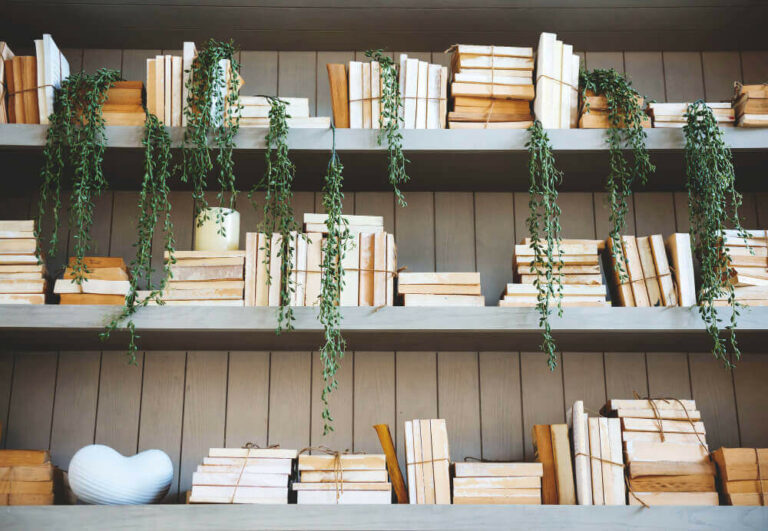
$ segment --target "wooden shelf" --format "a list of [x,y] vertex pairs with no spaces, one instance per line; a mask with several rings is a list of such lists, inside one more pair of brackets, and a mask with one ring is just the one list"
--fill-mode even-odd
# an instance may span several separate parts
[[[412,181],[402,188],[407,191],[528,191],[527,151],[525,145],[529,134],[523,130],[405,130],[404,149],[410,161],[408,169]],[[602,191],[608,167],[608,150],[605,140],[605,130],[548,130],[555,152],[557,165],[565,174],[561,191]],[[386,179],[386,149],[377,143],[377,130],[338,130],[336,144],[345,168],[345,191],[389,190],[390,186]],[[5,166],[12,169],[2,183],[4,190],[27,190],[38,187],[46,125],[0,125],[0,154]],[[768,154],[768,129],[725,128],[723,137],[734,153],[738,189],[743,192],[768,190],[768,181],[763,177]],[[141,143],[143,127],[107,127],[108,149],[104,167],[112,188],[119,190],[137,190],[141,181],[143,158]],[[291,156],[297,167],[295,190],[320,191],[332,143],[332,131],[323,129],[294,129],[288,134]],[[652,162],[657,166],[644,191],[684,191],[685,174],[683,156],[684,139],[681,129],[648,129],[648,145]],[[265,128],[242,128],[237,138],[236,169],[239,189],[248,189],[262,177],[264,167]],[[171,134],[176,147],[180,146],[183,128],[172,128]],[[186,189],[189,185],[172,182],[172,189]]]
[[[449,308],[384,307],[379,309],[350,307],[342,309],[344,334],[349,350],[384,351],[400,350],[423,351],[486,351],[507,350],[536,351],[541,340],[537,311],[530,308],[501,308],[497,307]],[[148,307],[140,310],[134,319],[142,350],[316,350],[322,342],[322,328],[314,308],[295,308],[295,330],[276,335],[276,309],[260,307],[247,308],[189,306],[185,307]],[[573,308],[565,310],[562,318],[553,317],[551,323],[559,348],[565,351],[687,351],[694,352],[711,350],[711,341],[695,308]],[[123,349],[126,343],[126,333],[117,331],[107,344],[99,341],[98,334],[120,309],[116,307],[92,306],[6,306],[0,306],[0,343],[6,349],[29,350],[102,350]],[[739,319],[738,340],[745,352],[763,352],[768,336],[768,308],[744,309]],[[726,320],[730,312],[725,308],[720,314]]]
[[684,530],[695,529],[727,529],[731,531],[768,528],[768,507],[656,507],[648,508],[620,506],[587,506],[373,505],[360,506],[284,505],[147,505],[143,506],[76,506],[0,507],[0,518],[6,531],[53,528],[61,530],[78,530],[103,529],[106,521],[111,529],[163,528],[188,529],[226,529],[230,530],[261,529],[393,530],[406,529],[507,529],[513,521],[515,526],[524,529],[566,529],[591,531],[616,528]]

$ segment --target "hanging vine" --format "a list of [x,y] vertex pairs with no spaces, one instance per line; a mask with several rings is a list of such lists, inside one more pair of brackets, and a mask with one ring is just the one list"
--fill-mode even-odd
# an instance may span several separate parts
[[[136,244],[136,255],[130,265],[131,274],[130,289],[121,313],[108,324],[105,330],[100,336],[103,341],[128,318],[125,327],[129,334],[128,355],[130,363],[136,364],[137,341],[139,337],[136,333],[132,318],[139,308],[146,306],[151,302],[162,304],[162,294],[171,275],[171,267],[175,260],[174,256],[175,246],[171,216],[170,192],[169,181],[171,177],[171,140],[168,131],[154,114],[146,113],[143,143],[145,153],[144,172],[139,199],[138,235]],[[152,280],[153,269],[151,265],[152,253],[152,244],[157,224],[162,219],[164,238],[164,251],[169,254],[169,259],[164,261],[162,280],[156,287]],[[150,293],[141,299],[137,292],[140,285],[146,284]]]
[[[686,124],[683,128],[686,140],[685,151],[691,243],[692,249],[700,263],[701,285],[698,296],[699,312],[713,341],[713,355],[728,367],[733,367],[733,359],[739,359],[740,355],[735,332],[740,305],[736,300],[734,286],[729,280],[732,275],[729,252],[725,242],[726,229],[730,224],[738,229],[740,237],[749,238],[739,222],[738,209],[741,205],[742,197],[735,189],[735,177],[731,151],[724,143],[721,131],[711,110],[703,101],[699,100],[689,106],[685,114]],[[723,320],[718,317],[714,301],[725,292],[727,299],[732,311],[729,324],[725,327],[728,332],[727,340],[720,336],[719,323]]]
[[[205,197],[208,175],[214,168],[214,162],[209,145],[209,136],[213,137],[216,152],[215,159],[218,170],[219,191],[217,195],[219,206],[235,209],[237,191],[235,185],[233,151],[239,127],[242,106],[239,99],[239,63],[236,58],[236,49],[232,41],[225,43],[210,39],[199,52],[192,65],[187,84],[188,96],[184,111],[187,124],[184,134],[181,181],[192,183],[195,215],[201,224],[208,219],[208,203]],[[216,210],[218,233],[224,235],[224,212]],[[225,68],[226,60],[230,65],[229,71]],[[225,201],[225,195],[229,195],[229,200]]]
[[102,165],[105,148],[105,125],[102,112],[108,89],[121,78],[118,71],[100,68],[95,74],[77,73],[70,75],[56,92],[54,112],[49,117],[50,125],[47,131],[38,211],[35,235],[37,242],[36,255],[41,263],[43,251],[40,241],[46,209],[50,206],[53,221],[52,234],[50,240],[50,255],[54,256],[56,251],[61,203],[62,178],[71,171],[72,175],[72,189],[70,200],[69,226],[73,234],[75,260],[72,264],[74,282],[81,285],[88,271],[83,259],[91,244],[90,229],[93,223],[94,200],[103,192],[107,185],[102,169]]
[[346,343],[341,333],[340,295],[344,285],[343,261],[350,235],[347,219],[342,217],[343,189],[343,167],[336,151],[335,140],[335,127],[332,126],[333,136],[333,147],[323,186],[323,204],[327,214],[326,225],[328,233],[323,246],[321,292],[319,319],[323,325],[325,342],[320,349],[320,354],[323,365],[324,386],[321,395],[323,407],[324,436],[333,430],[333,419],[329,411],[328,398],[331,392],[338,387],[336,375],[345,351]]
[[[636,90],[631,86],[631,82],[613,69],[596,69],[588,72],[583,69],[580,73],[580,84],[582,99],[586,101],[585,92],[590,91],[597,95],[604,95],[607,101],[610,126],[606,138],[609,148],[609,172],[606,183],[606,188],[610,205],[610,234],[616,270],[622,282],[626,280],[621,249],[621,232],[625,226],[625,220],[629,209],[627,199],[632,193],[632,187],[636,181],[645,186],[649,174],[655,171],[655,167],[651,162],[646,146],[647,136],[642,126],[645,115]],[[622,150],[626,145],[633,151],[633,160],[629,161]]]
[[388,167],[388,178],[393,187],[398,204],[403,207],[407,205],[405,198],[399,187],[410,179],[406,171],[406,165],[409,161],[405,158],[402,147],[403,136],[401,130],[403,123],[403,103],[401,97],[397,71],[394,62],[390,57],[383,54],[383,49],[365,51],[365,56],[378,62],[381,68],[381,78],[382,82],[381,97],[380,129],[377,140],[379,146],[386,139],[389,158]]
[[557,350],[555,341],[551,333],[549,318],[552,312],[552,303],[556,305],[558,316],[562,316],[562,268],[560,226],[561,208],[557,205],[558,187],[562,181],[562,172],[556,169],[551,143],[540,122],[537,119],[529,129],[530,138],[526,145],[529,153],[529,215],[527,222],[531,240],[530,246],[534,252],[534,261],[529,272],[536,276],[534,284],[537,288],[537,309],[540,315],[539,325],[543,330],[543,341],[539,348],[548,356],[548,365],[551,371],[557,367]]
[[[270,103],[269,120],[269,128],[265,139],[267,148],[265,156],[266,170],[262,179],[249,194],[249,198],[253,201],[254,192],[261,189],[265,190],[264,216],[261,232],[268,234],[278,233],[280,237],[280,246],[275,257],[281,261],[280,290],[280,304],[278,310],[277,334],[284,330],[293,330],[294,311],[290,305],[291,296],[296,289],[291,276],[291,270],[295,249],[291,244],[292,233],[299,233],[300,225],[295,221],[292,204],[293,194],[292,188],[295,174],[295,168],[289,157],[287,138],[288,131],[286,107],[285,102],[276,97],[267,97]],[[272,251],[271,253],[272,239],[267,237],[265,260],[267,271],[271,271]],[[274,280],[268,274],[268,285]]]

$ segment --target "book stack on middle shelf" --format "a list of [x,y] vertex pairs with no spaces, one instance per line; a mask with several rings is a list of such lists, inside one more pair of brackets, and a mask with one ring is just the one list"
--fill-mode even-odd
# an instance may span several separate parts
[[711,454],[717,466],[719,479],[719,483],[723,504],[739,506],[765,506],[768,496],[768,448],[728,448],[722,447]]
[[[652,102],[648,104],[649,113],[653,120],[653,128],[681,128],[685,126],[687,122],[685,115],[690,104],[688,103],[656,103]],[[721,127],[733,127],[735,123],[735,112],[730,102],[708,102],[706,104],[712,111],[717,123]]]
[[449,443],[445,419],[415,419],[404,422],[404,434],[406,465],[406,472],[410,504],[451,504],[450,461]]
[[102,115],[106,125],[113,126],[135,126],[144,124],[146,117],[142,101],[143,83],[140,81],[117,81],[113,86],[108,89],[106,99],[102,109]]
[[[599,95],[587,89],[582,99],[578,127],[585,129],[606,129],[612,127],[612,122],[607,98],[603,95]],[[641,118],[641,124],[643,128],[651,128],[652,124],[651,117],[644,113]],[[620,127],[626,127],[625,118],[624,114],[620,111],[618,115]],[[642,109],[644,102],[644,98],[637,96],[638,104]]]
[[732,104],[735,112],[736,124],[740,127],[768,127],[768,88],[765,84],[745,85],[735,82],[734,93]]
[[297,493],[297,504],[392,504],[392,485],[389,481],[384,454],[355,454],[339,452],[332,455],[323,454],[315,455],[302,454],[298,456],[299,482],[294,482],[292,487]]
[[[287,116],[286,122],[289,128],[330,128],[330,117],[310,117],[308,98],[285,97],[279,97],[279,100],[285,103]],[[240,127],[269,127],[269,115],[271,107],[270,98],[262,96],[240,96],[240,103],[243,107],[240,111]]]
[[125,262],[119,257],[83,257],[83,266],[88,269],[83,274],[84,279],[81,284],[75,283],[76,274],[74,268],[77,261],[76,257],[70,257],[69,264],[64,273],[63,278],[55,280],[54,293],[60,296],[60,305],[123,305],[130,288],[130,279]]
[[[170,267],[171,277],[162,293],[161,299],[165,305],[244,306],[244,265],[246,252],[241,250],[232,250],[228,251],[174,251],[175,262]],[[150,295],[150,291],[138,291],[138,297],[143,299]],[[167,263],[170,259],[170,254],[166,251],[163,258]]]
[[538,505],[542,504],[542,485],[543,467],[541,463],[472,462],[458,462],[454,464],[455,474],[453,481],[453,504],[473,504]]
[[401,272],[398,276],[398,294],[403,297],[404,306],[485,306],[485,300],[481,293],[480,272],[474,272]]
[[453,109],[448,115],[449,129],[491,129],[528,128],[532,123],[531,102],[534,98],[533,69],[533,48],[520,47],[461,45],[452,46],[452,58],[451,62],[452,78],[451,90],[453,102]]
[[[731,278],[726,280],[733,284],[737,302],[749,306],[768,306],[768,231],[762,230],[746,230],[748,239],[744,239],[737,230],[725,230],[725,245],[728,251]],[[716,306],[729,306],[728,292],[723,289],[714,302]]]
[[39,262],[35,253],[37,242],[34,231],[35,225],[34,220],[0,220],[0,304],[45,304],[45,266]]
[[548,129],[567,128],[576,128],[578,119],[578,106],[580,57],[573,53],[573,46],[558,40],[556,34],[543,32],[539,39],[536,60],[536,98],[534,104],[535,118],[540,121],[543,127]]

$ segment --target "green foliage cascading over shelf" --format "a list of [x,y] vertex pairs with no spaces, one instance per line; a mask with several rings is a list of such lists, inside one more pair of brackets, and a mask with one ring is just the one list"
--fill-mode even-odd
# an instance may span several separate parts
[[386,139],[389,158],[388,167],[388,178],[393,187],[398,204],[403,207],[407,205],[405,198],[399,187],[410,179],[406,171],[406,165],[409,161],[405,158],[402,147],[403,104],[401,97],[397,71],[394,62],[390,57],[383,54],[383,50],[367,50],[364,55],[378,62],[381,68],[382,87],[381,92],[381,104],[380,129],[377,140],[379,145]]
[[[285,102],[276,97],[267,97],[270,103],[269,120],[269,127],[266,137],[266,170],[262,179],[248,195],[252,201],[256,191],[263,189],[265,193],[264,215],[261,232],[271,235],[277,232],[281,238],[276,257],[281,261],[280,296],[280,304],[278,310],[277,334],[284,330],[293,330],[294,311],[290,305],[291,296],[296,289],[291,277],[291,267],[295,250],[291,243],[291,233],[299,233],[301,226],[295,221],[292,203],[295,168],[289,157],[289,150],[287,142],[288,128]],[[267,271],[271,271],[272,254],[271,249],[272,243],[271,238],[267,238],[265,258]],[[271,284],[272,278],[268,275],[268,283]]]
[[[691,243],[692,250],[700,263],[701,284],[698,297],[699,312],[713,341],[713,355],[728,367],[733,367],[733,359],[739,359],[740,355],[735,332],[740,305],[735,299],[734,285],[729,281],[732,273],[728,249],[725,243],[725,230],[730,225],[738,229],[741,237],[748,238],[748,234],[741,227],[738,212],[743,197],[735,189],[735,177],[731,151],[724,143],[721,131],[711,110],[703,101],[699,100],[689,106],[685,114],[686,124],[683,129],[686,140],[685,151]],[[729,323],[726,327],[728,339],[720,337],[719,320],[714,302],[723,293],[727,293],[732,312]]]
[[[129,319],[125,327],[129,334],[128,355],[130,363],[136,364],[137,341],[139,337],[136,333],[132,318],[139,308],[146,306],[151,302],[162,304],[162,293],[171,274],[170,268],[175,261],[174,257],[175,245],[171,215],[170,192],[169,181],[171,177],[171,141],[169,133],[154,114],[146,114],[143,144],[145,153],[144,172],[138,206],[139,214],[137,229],[136,255],[130,264],[131,274],[130,289],[121,313],[109,323],[100,337],[104,340],[127,319]],[[161,219],[163,224],[164,242],[163,248],[169,255],[169,259],[164,261],[162,281],[156,287],[152,280],[152,246],[157,224]],[[139,284],[146,283],[149,295],[140,300],[138,294]]]
[[[239,130],[241,105],[239,99],[239,63],[236,58],[236,49],[233,42],[220,42],[211,38],[199,52],[191,67],[191,72],[187,82],[188,97],[183,111],[187,124],[184,134],[181,182],[192,182],[196,216],[202,212],[200,223],[208,219],[207,209],[208,205],[205,195],[208,173],[214,169],[214,162],[208,144],[210,134],[213,138],[216,149],[215,159],[219,170],[218,178],[220,189],[217,195],[219,206],[225,206],[231,209],[235,208],[237,192],[235,182],[233,152],[236,136]],[[231,70],[230,88],[227,92],[226,73],[222,65],[223,60],[230,60]],[[224,215],[221,210],[217,210],[217,222],[220,234],[224,232]],[[229,201],[225,202],[225,194],[229,194]],[[225,98],[221,97],[222,92],[226,94]]]
[[100,68],[95,74],[89,74],[81,72],[70,75],[55,92],[54,112],[49,117],[50,125],[47,131],[39,203],[38,215],[35,232],[38,260],[42,261],[43,251],[41,241],[43,222],[47,208],[50,202],[53,221],[52,234],[50,241],[50,255],[55,255],[61,206],[62,179],[67,171],[72,171],[72,188],[69,211],[69,225],[73,234],[75,260],[72,266],[75,282],[80,285],[88,272],[83,259],[91,244],[90,229],[93,223],[94,200],[105,190],[107,183],[103,174],[102,165],[105,148],[105,125],[102,112],[108,89],[121,79],[118,71]]
[[343,168],[335,148],[335,127],[333,127],[333,147],[323,186],[323,204],[327,214],[326,225],[328,233],[323,246],[321,293],[318,317],[324,327],[325,342],[320,349],[320,355],[323,365],[324,386],[321,395],[323,407],[324,436],[333,430],[333,419],[329,411],[328,398],[331,392],[338,387],[336,376],[346,349],[346,343],[341,333],[340,295],[344,285],[343,259],[350,236],[347,219],[342,217],[343,189]]
[[[588,72],[584,70],[580,71],[580,88],[583,101],[587,90],[606,97],[610,124],[607,135],[607,142],[609,146],[609,172],[606,185],[610,207],[610,234],[616,270],[623,282],[626,278],[621,253],[622,249],[620,235],[625,226],[625,219],[628,212],[628,198],[632,193],[632,186],[636,181],[645,186],[649,174],[655,171],[655,167],[651,162],[646,146],[647,136],[642,126],[645,115],[638,99],[639,95],[624,76],[613,69],[596,69]],[[633,160],[629,161],[622,150],[626,146],[633,151]]]
[[552,302],[556,303],[558,317],[562,315],[562,270],[560,224],[561,208],[557,205],[558,187],[562,181],[562,172],[556,169],[551,142],[537,119],[529,129],[530,138],[527,144],[529,155],[529,215],[527,222],[531,240],[531,247],[534,251],[534,261],[529,272],[537,277],[533,282],[537,288],[537,309],[540,315],[539,324],[543,331],[543,341],[539,348],[548,355],[548,366],[553,371],[557,364],[557,352],[555,340],[552,336],[549,320],[552,310]]

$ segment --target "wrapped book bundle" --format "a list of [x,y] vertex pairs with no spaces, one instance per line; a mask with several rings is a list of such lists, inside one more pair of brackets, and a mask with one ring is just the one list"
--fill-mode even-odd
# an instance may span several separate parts
[[35,252],[37,243],[34,233],[34,220],[9,220],[0,222],[0,304],[45,304],[45,268],[43,264],[39,264]]
[[389,481],[384,454],[355,454],[323,450],[323,453],[313,455],[299,454],[298,459],[299,482],[293,482],[292,489],[297,492],[297,504],[392,504],[392,485]]
[[[232,251],[178,251],[174,252],[175,263],[171,265],[171,276],[162,295],[163,303],[169,305],[244,306],[244,268],[246,251],[240,250]],[[138,291],[140,298],[148,297],[149,291]],[[169,260],[169,254],[165,252],[165,261]]]
[[398,275],[398,294],[403,297],[404,306],[485,306],[485,300],[481,293],[480,272],[436,272],[403,272]]
[[[746,230],[749,238],[745,240],[736,230],[726,230],[725,243],[728,251],[731,276],[728,280],[734,287],[736,299],[739,303],[749,306],[768,306],[768,231],[762,230]],[[715,302],[716,305],[725,306],[729,305],[727,292],[722,290]]]
[[[467,462],[454,463],[455,475],[453,482],[453,504],[492,504],[515,505],[540,505],[542,501],[542,477],[544,473],[542,463]],[[564,449],[569,452],[569,448]]]
[[742,85],[740,82],[735,84],[732,106],[735,112],[736,125],[740,127],[768,127],[768,84]]
[[451,490],[449,466],[450,462],[450,454],[446,423],[444,419],[416,419],[405,422],[404,438],[405,442],[406,472],[409,496],[409,503],[414,504],[451,504]]
[[[587,90],[581,102],[579,124],[579,128],[592,129],[606,129],[612,126],[609,111],[607,98],[603,95],[599,95]],[[642,128],[650,128],[652,124],[650,116],[642,115]],[[619,112],[620,126],[624,127],[624,116]],[[643,106],[644,98],[637,96],[641,108]]]
[[0,506],[17,505],[54,505],[54,468],[50,461],[50,456],[48,450],[9,450],[0,450]]
[[[279,99],[286,104],[287,124],[289,128],[330,128],[330,117],[310,117],[308,98],[280,97]],[[240,125],[244,127],[269,127],[269,114],[271,106],[269,99],[262,96],[240,96],[240,103],[243,107],[240,111]]]
[[[648,104],[649,113],[653,120],[653,128],[682,128],[687,122],[685,115],[690,103],[656,103],[652,102]],[[706,104],[712,111],[717,123],[721,127],[732,127],[735,122],[735,112],[730,102],[708,102]]]
[[142,101],[144,85],[141,81],[117,81],[107,92],[107,97],[102,109],[102,115],[105,121],[106,125],[115,126],[136,126],[143,125],[146,117]]
[[573,46],[558,40],[556,34],[544,32],[540,34],[537,51],[536,62],[536,98],[534,104],[535,117],[541,122],[543,127],[548,129],[563,128],[576,128],[578,116],[578,94],[580,57],[573,53]]
[[[0,40],[0,124],[8,123],[12,123],[9,118],[8,107],[6,104],[6,98],[7,92],[6,88],[12,81],[12,61],[14,54],[6,42]],[[6,69],[6,61],[10,62],[9,67]]]
[[541,464],[542,472],[540,483],[540,503],[547,504],[572,505],[576,504],[573,470],[571,463],[571,448],[567,424],[553,424],[551,425],[534,425],[532,429],[532,440],[534,445],[536,460]]
[[69,264],[64,273],[63,278],[55,280],[54,293],[60,296],[60,305],[123,305],[130,288],[130,279],[125,263],[121,257],[84,257],[83,262],[88,271],[84,273],[85,280],[80,284],[74,283],[75,274],[73,267],[77,258],[70,257]]
[[762,448],[720,448],[711,454],[718,468],[720,490],[723,504],[749,506],[764,506],[768,503],[768,449]]

